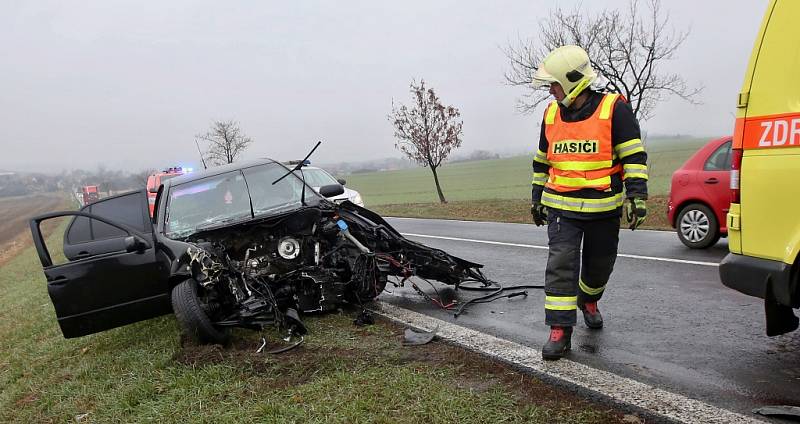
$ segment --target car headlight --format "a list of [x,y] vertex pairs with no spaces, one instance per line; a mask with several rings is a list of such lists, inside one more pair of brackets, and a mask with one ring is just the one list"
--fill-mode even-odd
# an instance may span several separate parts
[[364,206],[364,203],[362,198],[358,192],[354,192],[354,194],[350,196],[349,200],[353,203],[359,206]]

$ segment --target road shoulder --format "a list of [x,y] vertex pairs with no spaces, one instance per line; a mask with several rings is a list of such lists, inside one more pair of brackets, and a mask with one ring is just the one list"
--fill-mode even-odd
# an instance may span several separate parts
[[437,329],[437,335],[444,340],[509,364],[515,367],[532,373],[538,377],[566,386],[593,397],[605,400],[613,404],[646,414],[650,418],[659,421],[674,421],[690,423],[758,423],[763,421],[710,405],[703,402],[657,388],[637,381],[600,370],[566,359],[554,362],[543,361],[537,349],[499,338],[474,330],[453,324],[422,314],[379,301],[375,311],[383,316],[401,324],[420,329],[429,330]]

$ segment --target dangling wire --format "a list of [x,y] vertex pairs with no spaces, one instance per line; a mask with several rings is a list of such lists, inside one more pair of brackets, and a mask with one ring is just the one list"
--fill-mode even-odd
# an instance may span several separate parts
[[[489,279],[477,268],[465,268],[461,279],[455,285],[456,290],[461,289],[468,291],[488,292],[488,293],[460,304],[454,314],[456,318],[464,312],[468,306],[481,303],[486,303],[505,298],[509,299],[521,296],[527,297],[528,293],[525,289],[543,289],[545,285],[517,285],[504,287],[499,283]],[[402,287],[406,281],[410,282],[411,286],[420,296],[444,310],[451,311],[459,304],[457,300],[447,303],[443,303],[441,295],[434,284],[427,279],[417,276],[416,277],[429,284],[435,293],[436,298],[430,296],[417,285],[411,278],[415,273],[409,264],[399,260],[390,254],[384,253],[376,253],[373,257],[388,264],[403,276],[401,281],[391,283],[397,287]],[[482,286],[471,286],[470,283],[480,283]],[[505,293],[510,290],[522,290],[511,293]],[[358,269],[358,260],[356,264]]]
[[[516,297],[521,296],[527,297],[528,293],[523,289],[544,289],[544,285],[524,285],[504,286],[492,280],[487,280],[490,284],[489,286],[477,287],[468,286],[463,283],[478,282],[485,283],[484,281],[474,280],[469,280],[462,283],[458,288],[468,291],[476,291],[491,292],[486,295],[471,299],[461,305],[459,309],[454,314],[455,319],[462,314],[469,305],[481,303],[488,303],[499,299]],[[504,294],[507,290],[524,290],[512,293]]]

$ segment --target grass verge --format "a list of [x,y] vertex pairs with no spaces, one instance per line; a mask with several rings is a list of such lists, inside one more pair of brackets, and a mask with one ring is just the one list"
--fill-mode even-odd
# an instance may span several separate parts
[[[402,347],[400,341],[401,329],[385,321],[365,328],[354,327],[349,312],[306,319],[311,332],[305,345],[291,352],[276,356],[254,353],[260,339],[257,332],[237,331],[232,346],[196,346],[181,342],[175,319],[168,316],[77,339],[64,340],[57,326],[39,264],[33,249],[27,249],[0,270],[0,422],[213,422],[273,422],[280,423],[393,422],[432,423],[539,422],[591,423],[638,422],[635,418],[579,398],[479,356],[438,342],[420,347]],[[268,340],[279,340],[277,334],[267,333]]]
[[[530,200],[510,199],[491,199],[489,200],[458,201],[445,204],[433,203],[398,204],[381,205],[369,208],[384,216],[464,220],[521,223],[531,223],[530,206]],[[667,196],[652,196],[648,201],[648,216],[641,228],[673,231],[667,219]],[[627,224],[623,216],[621,227],[626,228]]]

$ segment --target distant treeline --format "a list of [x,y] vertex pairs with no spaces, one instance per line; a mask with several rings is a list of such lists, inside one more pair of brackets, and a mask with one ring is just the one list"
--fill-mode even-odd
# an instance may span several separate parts
[[144,188],[146,182],[141,175],[127,173],[100,168],[96,171],[74,170],[54,175],[39,173],[18,173],[4,172],[0,173],[0,197],[19,196],[46,192],[69,191],[88,185],[97,185],[100,192],[117,191]]

